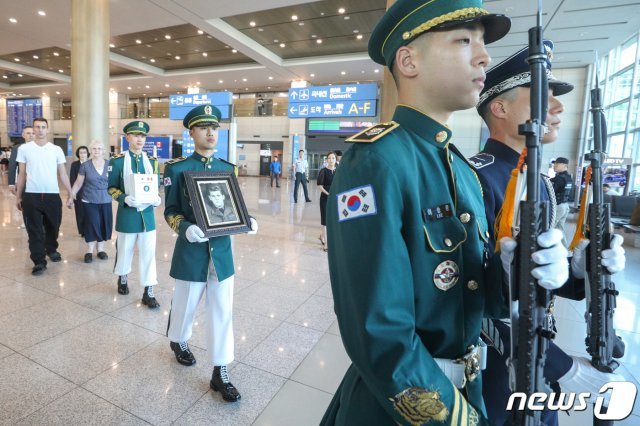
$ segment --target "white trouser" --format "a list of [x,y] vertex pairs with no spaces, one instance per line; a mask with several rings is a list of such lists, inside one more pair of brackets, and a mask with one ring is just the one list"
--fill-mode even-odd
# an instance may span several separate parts
[[215,366],[226,366],[234,360],[234,339],[232,321],[232,314],[234,275],[219,283],[213,264],[210,260],[209,269],[209,274],[207,282],[190,282],[176,279],[176,283],[171,306],[170,319],[168,334],[169,339],[174,342],[186,342],[191,338],[193,321],[198,304],[204,293],[205,297],[205,316],[209,361]]
[[155,255],[156,245],[156,230],[147,232],[130,233],[117,232],[117,246],[116,261],[114,269],[114,274],[119,275],[127,275],[131,272],[131,268],[135,246],[137,243],[138,249],[139,269],[140,285],[143,287],[157,285],[157,276]]

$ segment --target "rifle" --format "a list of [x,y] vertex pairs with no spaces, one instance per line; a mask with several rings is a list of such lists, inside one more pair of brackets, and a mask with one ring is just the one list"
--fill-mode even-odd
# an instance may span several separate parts
[[[551,297],[550,292],[539,286],[531,273],[536,266],[531,257],[534,252],[538,250],[537,236],[549,228],[549,203],[541,199],[540,189],[541,141],[544,134],[543,126],[546,118],[548,91],[546,68],[546,54],[543,42],[542,15],[542,5],[540,0],[538,4],[537,26],[529,29],[529,56],[527,60],[531,69],[531,119],[519,126],[519,134],[525,135],[527,152],[526,161],[526,200],[521,202],[518,211],[520,228],[514,227],[513,233],[518,243],[510,275],[511,325],[511,356],[509,361],[510,385],[512,392],[522,392],[528,397],[537,392],[550,393],[543,375],[546,353],[549,342],[554,336],[553,327],[547,311]],[[540,422],[540,411],[533,411],[526,408],[523,410],[513,410],[511,420],[512,424],[520,426],[538,426]]]
[[[613,316],[616,305],[616,297],[619,293],[611,279],[611,275],[601,263],[603,250],[609,249],[611,239],[610,204],[604,202],[602,183],[602,165],[606,157],[605,144],[607,133],[602,103],[602,94],[598,83],[597,58],[596,56],[595,88],[590,92],[594,147],[584,158],[591,163],[591,179],[593,199],[589,206],[586,235],[589,240],[586,256],[586,274],[585,278],[586,306],[585,318],[587,325],[586,345],[593,366],[600,371],[611,373],[619,366],[619,362],[613,359],[623,357],[625,349],[624,342],[617,336],[613,327]],[[604,423],[594,417],[594,425]]]

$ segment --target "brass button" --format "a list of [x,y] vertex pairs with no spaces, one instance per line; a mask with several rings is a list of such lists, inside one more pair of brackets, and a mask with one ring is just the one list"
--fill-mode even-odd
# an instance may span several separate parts
[[201,160],[203,163],[207,161],[206,158],[201,158]]
[[478,289],[479,285],[478,284],[475,280],[470,280],[467,284],[468,289],[473,291]]
[[489,231],[485,231],[485,235],[487,239],[488,238],[490,237]]
[[445,238],[444,240],[444,244],[448,247],[451,247],[453,243],[452,242],[449,238]]
[[447,140],[447,132],[445,131],[441,131],[436,134],[435,138],[437,142],[441,143]]
[[463,213],[460,215],[460,219],[462,223],[468,223],[470,221],[471,217],[469,213]]

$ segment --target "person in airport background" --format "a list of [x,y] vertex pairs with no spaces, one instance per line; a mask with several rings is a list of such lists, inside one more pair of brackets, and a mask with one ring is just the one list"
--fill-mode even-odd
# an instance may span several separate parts
[[[468,160],[475,167],[483,187],[486,214],[490,231],[494,229],[496,220],[505,200],[505,192],[513,169],[517,166],[521,153],[525,147],[525,137],[519,134],[518,125],[530,119],[530,70],[527,61],[529,49],[525,47],[488,71],[477,109],[491,132],[482,151]],[[510,394],[507,362],[510,355],[510,330],[508,325],[500,320],[484,319],[481,335],[489,347],[485,374],[493,379],[483,381],[483,392],[489,420],[492,424],[503,425],[510,418],[506,408]],[[621,380],[618,376],[597,371],[585,358],[570,356],[552,342],[550,342],[545,365],[544,375],[557,393],[559,385],[565,392],[591,392],[597,395],[601,386],[608,381]],[[556,79],[551,72],[553,43],[545,39],[549,88],[546,130],[542,143],[547,144],[557,140],[564,106],[558,97],[573,90],[573,85]],[[576,277],[581,275],[574,272],[567,283],[555,294],[577,300],[584,299],[584,281]],[[557,411],[545,410],[542,414],[543,425],[551,426],[559,424]],[[547,177],[541,176],[541,196],[549,201],[554,190]],[[492,232],[490,240],[490,248],[493,253],[496,239]],[[572,265],[573,270],[584,268],[574,261]],[[609,253],[604,255],[616,257],[625,253]],[[618,270],[619,266],[612,266],[612,270]],[[552,210],[557,211],[552,202]]]
[[95,140],[90,145],[91,153],[90,160],[83,162],[78,169],[76,181],[72,187],[73,200],[69,198],[68,207],[76,204],[76,215],[78,211],[77,204],[82,204],[85,215],[82,232],[87,246],[87,250],[84,256],[84,263],[91,263],[93,259],[93,254],[97,247],[97,257],[102,260],[108,259],[108,255],[105,250],[105,242],[111,239],[113,223],[112,206],[112,200],[108,192],[108,177],[109,161],[104,159],[104,149],[101,142]]
[[300,149],[298,158],[294,161],[293,168],[295,178],[294,193],[293,192],[294,199],[294,203],[297,203],[298,194],[298,190],[301,182],[306,202],[311,202],[311,199],[309,198],[307,185],[308,181],[309,166],[307,161],[304,157],[304,150]]
[[279,182],[279,178],[281,177],[282,169],[281,163],[278,160],[278,156],[275,156],[273,160],[270,164],[270,173],[271,187],[273,187],[273,183],[275,178],[276,186],[276,187],[280,187]]
[[568,172],[568,168],[569,160],[564,157],[557,157],[553,165],[555,176],[549,180],[552,182],[557,208],[553,227],[561,231],[563,235],[563,245],[568,246],[565,234],[565,224],[570,210],[569,203],[570,194],[572,187],[572,177]]
[[[513,240],[498,257],[488,258],[488,232],[480,184],[473,170],[452,143],[451,129],[445,125],[454,111],[468,109],[477,103],[490,58],[484,45],[502,38],[511,26],[508,17],[488,13],[479,0],[441,1],[398,0],[391,5],[371,34],[368,53],[374,61],[390,68],[398,90],[398,104],[391,122],[378,124],[346,140],[355,144],[345,153],[334,177],[327,206],[328,256],[335,310],[343,343],[352,363],[327,410],[321,425],[383,424],[488,424],[483,401],[481,365],[484,351],[479,339],[482,316],[502,317],[508,314],[508,301],[504,297],[502,255],[506,264],[513,253]],[[566,252],[557,234],[548,231],[538,237],[543,248],[535,254],[540,266],[533,273],[540,286],[557,289],[566,279]]]
[[58,240],[60,226],[62,218],[62,202],[58,182],[58,177],[69,194],[71,189],[65,167],[66,159],[61,148],[48,141],[48,121],[43,117],[33,119],[33,127],[35,135],[35,141],[26,143],[18,149],[16,160],[18,164],[18,175],[16,185],[16,206],[22,213],[29,240],[30,257],[34,264],[32,275],[42,275],[47,268],[46,255],[53,263],[62,261],[61,255],[57,250],[59,245]]
[[336,153],[332,151],[327,154],[326,159],[327,163],[326,167],[320,170],[317,179],[318,190],[321,192],[320,197],[320,210],[322,231],[319,237],[321,243],[324,251],[327,251],[327,247],[326,243],[327,239],[326,228],[326,210],[329,193],[336,167]]
[[343,152],[340,150],[335,150],[334,152],[336,156],[336,166],[338,166],[340,162],[343,155]]
[[206,213],[210,223],[214,224],[237,221],[238,218],[233,208],[228,200],[228,192],[222,189],[220,185],[216,184],[211,184],[206,188],[207,198],[205,201]]
[[10,153],[10,149],[6,148],[1,148],[0,151],[0,166],[1,174],[2,178],[5,174],[8,174],[8,169]]
[[[186,188],[184,171],[225,171],[238,173],[235,165],[213,156],[217,144],[219,123],[221,112],[213,105],[202,105],[192,109],[184,118],[183,124],[195,142],[195,152],[190,156],[172,160],[166,163],[163,181],[165,189],[165,219],[174,232],[178,234],[171,263],[170,276],[175,279],[175,284],[167,332],[171,348],[180,364],[190,366],[195,364],[196,360],[187,343],[191,337],[194,317],[200,300],[205,298],[205,310],[208,360],[213,367],[210,388],[220,393],[225,401],[236,402],[242,397],[230,380],[227,367],[234,359],[234,341],[232,319],[234,276],[234,266],[230,235],[207,238],[197,225],[191,199]],[[251,217],[251,234],[256,234],[258,227],[257,222]]]
[[[70,169],[70,183],[73,189],[73,187],[78,177],[80,166],[90,158],[89,148],[83,145],[77,148],[75,154],[78,159],[71,164]],[[74,194],[74,202],[76,222],[78,232],[82,238],[84,236],[84,223],[85,213],[82,198],[82,185],[81,185],[77,194]]]
[[117,233],[116,250],[116,259],[113,273],[118,276],[117,285],[119,294],[125,295],[129,293],[128,282],[128,275],[131,271],[131,267],[135,246],[138,245],[139,269],[140,285],[144,288],[142,303],[152,309],[160,307],[152,289],[158,283],[157,276],[155,253],[156,249],[156,227],[154,213],[154,207],[160,206],[161,200],[159,196],[152,204],[138,202],[131,194],[130,177],[133,173],[152,174],[158,174],[158,162],[156,158],[147,156],[143,149],[150,125],[142,121],[133,121],[124,126],[123,131],[129,146],[128,150],[111,159],[108,171],[108,191],[111,196],[118,204],[115,229]]
[[18,168],[17,157],[18,149],[25,143],[31,142],[35,140],[35,134],[33,126],[25,126],[22,131],[22,141],[17,143],[12,147],[8,166],[8,184],[10,192],[15,196],[16,194],[16,181],[18,173]]

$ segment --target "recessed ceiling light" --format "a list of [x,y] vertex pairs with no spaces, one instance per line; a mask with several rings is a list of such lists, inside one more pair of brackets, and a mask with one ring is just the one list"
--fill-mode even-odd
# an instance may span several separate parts
[[256,22],[254,21],[252,21],[248,24],[252,27],[255,27],[256,26]]
[[175,40],[176,43],[179,44],[182,42],[179,40]]
[[14,58],[15,63],[16,62],[20,62],[20,59],[18,58]]
[[359,30],[355,29],[353,31],[354,34],[358,34],[359,32]]
[[196,83],[196,85],[200,85],[201,84],[198,80]]
[[346,71],[341,71],[341,75],[346,75]]
[[159,92],[159,95],[163,95],[163,92]]
[[280,47],[283,48],[286,46],[285,43],[280,43]]
[[274,43],[278,43],[280,41],[278,39],[274,39],[273,41]]
[[268,77],[269,80],[273,80],[273,77],[271,76]]
[[165,34],[165,39],[170,40],[171,39],[171,35],[167,34],[166,36]]
[[17,23],[17,19],[13,18],[9,18],[9,21],[12,23]]
[[57,52],[53,52],[53,55],[57,57],[57,56],[61,55]]
[[203,52],[202,55],[203,57],[207,57],[208,55],[208,53],[207,52]]
[[375,73],[379,73],[379,69],[375,69],[374,72]]
[[313,38],[317,38],[317,35],[316,34],[312,34],[311,37]]
[[232,49],[232,53],[237,53],[237,49]]
[[150,62],[155,63],[156,61],[156,60],[152,58],[151,60],[150,58]]
[[58,72],[60,73],[64,73],[64,70],[63,69],[59,69]]
[[268,89],[271,89],[271,86],[267,86]]
[[149,85],[145,85],[145,88],[148,89],[151,87]]
[[128,85],[127,90],[132,90],[132,88],[133,87],[129,86]]
[[223,83],[223,80],[221,80],[217,81],[221,84]]
[[142,44],[142,41],[138,39],[136,41],[137,44]]
[[109,45],[110,48],[115,48],[115,44],[111,43]]
[[146,56],[142,56],[142,58],[143,60],[147,58]]
[[316,42],[318,44],[322,44],[323,40],[322,42],[322,39],[317,39]]
[[1,76],[5,79],[8,79],[8,76],[6,75]]
[[303,22],[299,22],[298,24],[299,26],[303,26],[306,24]]
[[23,77],[23,74],[19,74],[21,73],[17,74],[19,78],[20,77]]
[[311,72],[310,77],[314,78],[312,77],[315,77],[315,75],[316,74],[312,73]]
[[323,16],[325,15],[325,12],[321,12],[320,15]]
[[339,14],[343,14],[345,13],[345,9],[343,8],[339,8],[338,11]]
[[346,16],[345,15],[344,20],[350,20],[350,16]]
[[168,88],[169,86],[170,88],[170,86],[167,82],[164,86]]
[[38,15],[42,16],[46,16],[46,12],[41,10],[37,12],[38,14]]
[[34,60],[35,59],[39,59],[39,56],[37,55],[33,55]]
[[245,82],[247,81],[247,78],[243,78],[242,81]]
[[46,92],[42,92],[42,93],[43,96],[47,96],[47,93]]
[[203,30],[199,30],[196,32],[200,35],[204,34],[204,31]]
[[363,39],[363,35],[361,34],[359,34],[355,37],[359,40]]
[[59,91],[54,92],[59,95],[62,93]]
[[175,58],[176,60],[180,60],[182,58],[178,55],[176,55]]
[[296,15],[292,15],[291,18],[293,21],[297,21],[298,20],[298,16]]
[[263,32],[265,30],[262,28],[258,28],[259,33],[260,32]]

